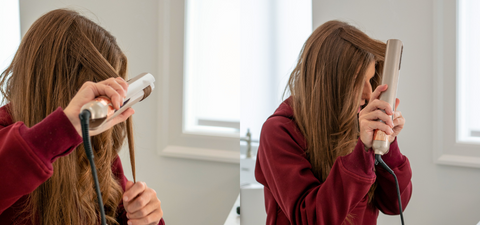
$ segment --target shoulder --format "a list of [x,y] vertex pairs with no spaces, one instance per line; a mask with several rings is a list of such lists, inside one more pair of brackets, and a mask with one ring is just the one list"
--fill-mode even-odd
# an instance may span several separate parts
[[293,115],[293,111],[289,103],[290,99],[290,98],[282,102],[272,115],[266,120],[262,127],[262,133],[270,131],[282,130],[287,131],[291,130],[297,127],[296,123],[295,123]]
[[303,154],[306,149],[306,144],[305,139],[298,127],[294,119],[286,117],[280,116],[271,116],[263,125],[260,137],[260,144],[259,148],[263,151],[267,151],[275,149],[275,151],[279,151],[281,149],[288,151],[295,150],[293,151],[298,151]]
[[293,118],[291,118],[280,116],[270,116],[265,122],[262,127],[262,133],[267,132],[269,133],[275,131],[283,131],[288,133],[292,131],[297,128],[297,126]]
[[304,151],[306,148],[306,144],[305,139],[298,126],[294,118],[293,111],[290,105],[291,98],[289,98],[281,103],[273,115],[270,116],[265,122],[262,127],[260,138],[260,145],[276,145],[279,143],[283,143],[294,142],[300,148]]

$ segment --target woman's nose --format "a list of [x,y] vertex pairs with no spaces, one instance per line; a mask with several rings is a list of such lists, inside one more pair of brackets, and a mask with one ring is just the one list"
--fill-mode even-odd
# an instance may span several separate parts
[[362,95],[362,99],[366,99],[368,101],[370,98],[372,93],[372,89],[370,85],[368,84],[367,83],[364,87]]
[[368,101],[370,99],[371,95],[371,91],[367,91],[364,96],[364,100],[365,99]]

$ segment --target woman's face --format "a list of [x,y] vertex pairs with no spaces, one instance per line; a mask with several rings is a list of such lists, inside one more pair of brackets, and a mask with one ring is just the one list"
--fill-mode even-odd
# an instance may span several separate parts
[[367,68],[366,73],[364,84],[364,86],[360,101],[360,106],[358,110],[358,114],[360,111],[362,106],[366,104],[367,103],[365,102],[369,100],[372,93],[372,87],[370,83],[370,80],[374,77],[375,73],[375,62],[371,62]]

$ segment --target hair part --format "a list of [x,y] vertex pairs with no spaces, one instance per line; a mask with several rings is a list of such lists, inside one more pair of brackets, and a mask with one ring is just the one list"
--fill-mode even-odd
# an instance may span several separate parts
[[[33,24],[25,35],[11,64],[0,76],[0,90],[9,104],[8,109],[13,122],[21,121],[28,127],[35,125],[59,107],[65,108],[85,81],[98,82],[113,77],[121,77],[126,79],[127,67],[127,59],[118,46],[114,37],[107,31],[88,19],[71,10],[59,9],[43,15]],[[70,154],[59,158],[53,163],[54,171],[53,176],[28,195],[28,202],[24,212],[30,212],[32,224],[56,225],[71,224],[97,224],[99,220],[99,213],[91,170],[82,144]],[[108,224],[118,224],[115,217],[123,192],[122,188],[112,172],[112,164],[128,135],[129,149],[133,151],[132,121],[130,117],[126,122],[120,123],[101,134],[92,137],[92,143],[107,220]]]

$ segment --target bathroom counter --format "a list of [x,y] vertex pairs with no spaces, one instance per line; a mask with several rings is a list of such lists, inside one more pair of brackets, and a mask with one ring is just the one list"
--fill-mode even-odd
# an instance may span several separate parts
[[240,205],[240,195],[238,195],[238,196],[224,224],[225,225],[240,225],[240,217],[237,213],[237,207],[241,206]]

